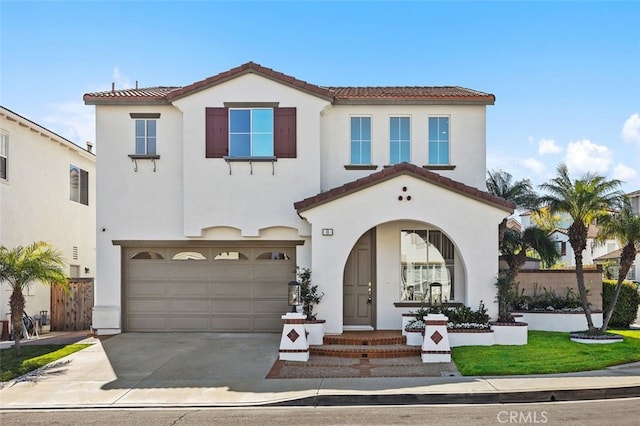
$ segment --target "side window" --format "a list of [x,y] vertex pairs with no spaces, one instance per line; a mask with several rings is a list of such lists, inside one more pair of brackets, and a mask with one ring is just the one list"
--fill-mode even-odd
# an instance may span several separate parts
[[88,172],[72,164],[70,167],[70,200],[86,205],[89,205],[88,194]]
[[156,155],[156,119],[135,119],[135,154],[140,155]]
[[351,157],[351,164],[357,165],[364,164],[371,164],[371,117],[351,117],[351,135],[350,139]]
[[404,162],[410,162],[411,127],[410,117],[390,117],[390,164],[396,164]]
[[429,117],[428,123],[429,127],[429,140],[428,142],[429,146],[428,150],[429,154],[428,163],[431,165],[446,165],[450,164],[449,153],[450,138],[449,133],[449,117]]
[[130,117],[134,120],[134,130],[135,134],[134,147],[134,155],[139,156],[157,156],[157,121],[161,115],[160,113],[129,113]]
[[0,179],[7,180],[8,178],[8,171],[7,167],[8,159],[8,140],[9,138],[7,134],[0,132]]

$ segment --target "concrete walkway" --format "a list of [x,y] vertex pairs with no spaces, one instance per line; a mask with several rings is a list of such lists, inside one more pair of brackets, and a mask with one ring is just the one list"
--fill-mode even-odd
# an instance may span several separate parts
[[553,375],[498,377],[361,378],[357,379],[265,379],[278,354],[280,334],[126,333],[105,339],[87,338],[80,341],[92,345],[36,372],[0,385],[0,409],[53,408],[220,406],[289,405],[404,404],[530,402],[590,399],[640,396],[640,363],[599,371]]

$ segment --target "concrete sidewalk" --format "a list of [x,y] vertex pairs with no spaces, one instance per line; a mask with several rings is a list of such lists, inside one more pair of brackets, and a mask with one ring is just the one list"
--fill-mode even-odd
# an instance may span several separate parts
[[533,402],[628,397],[640,397],[640,363],[598,371],[553,375],[498,377],[464,377],[321,379],[264,379],[278,356],[280,334],[126,333],[105,339],[87,338],[81,341],[92,345],[38,371],[11,382],[3,383],[0,392],[0,409],[69,408],[88,408],[105,407],[120,408],[143,407],[288,405],[411,404]]

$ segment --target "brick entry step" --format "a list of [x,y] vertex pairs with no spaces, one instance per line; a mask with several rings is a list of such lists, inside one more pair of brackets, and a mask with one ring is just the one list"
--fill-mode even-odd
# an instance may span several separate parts
[[310,355],[344,358],[393,358],[410,357],[414,356],[419,357],[421,354],[421,348],[406,345],[406,338],[400,331],[392,330],[390,331],[351,331],[345,332],[341,335],[325,335],[323,341],[323,345],[317,346],[310,346]]

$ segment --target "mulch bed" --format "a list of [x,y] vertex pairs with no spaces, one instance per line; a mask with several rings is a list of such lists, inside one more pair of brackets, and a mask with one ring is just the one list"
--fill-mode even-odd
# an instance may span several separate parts
[[386,358],[374,359],[363,358],[361,359],[312,356],[307,362],[277,360],[265,378],[270,379],[284,379],[335,378],[402,377],[427,377],[460,376],[454,363],[423,363],[419,357]]

